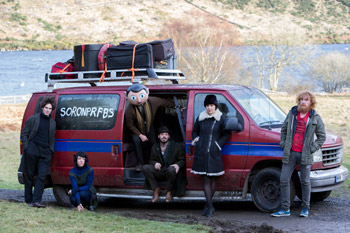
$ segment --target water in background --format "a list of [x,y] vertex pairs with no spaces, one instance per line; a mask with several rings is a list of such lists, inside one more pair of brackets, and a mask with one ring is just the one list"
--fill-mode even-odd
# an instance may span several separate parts
[[[73,50],[60,50],[58,51],[24,51],[4,52],[0,52],[0,79],[1,83],[0,88],[0,96],[26,95],[35,92],[47,90],[47,85],[45,82],[45,73],[50,72],[52,65],[58,62],[64,62],[73,57]],[[350,44],[332,44],[330,45],[319,45],[319,55],[335,51],[345,53],[350,55]],[[250,46],[241,46],[238,48],[243,58],[252,51]],[[302,74],[292,74],[295,76],[299,76]],[[292,68],[290,72],[294,72]],[[243,60],[242,64],[244,64]]]
[[47,90],[47,85],[45,82],[45,73],[50,72],[52,65],[58,62],[64,62],[73,57],[73,50],[61,50],[59,51],[22,51],[4,52],[0,52],[0,79],[1,83],[0,88],[0,96],[25,95],[40,91]]

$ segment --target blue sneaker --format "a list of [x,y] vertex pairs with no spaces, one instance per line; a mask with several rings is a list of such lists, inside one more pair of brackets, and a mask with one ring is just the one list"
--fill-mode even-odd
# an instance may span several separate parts
[[280,210],[276,212],[271,214],[271,216],[275,217],[279,217],[290,216],[290,210],[284,211],[286,210],[281,209]]
[[301,212],[300,213],[300,217],[308,217],[309,213],[309,212],[308,208],[303,208]]

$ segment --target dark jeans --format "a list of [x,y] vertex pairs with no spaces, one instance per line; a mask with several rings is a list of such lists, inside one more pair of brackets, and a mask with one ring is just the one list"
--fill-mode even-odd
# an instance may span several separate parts
[[[49,174],[50,164],[52,152],[48,148],[44,148],[31,142],[30,142],[27,147],[24,154],[25,158],[24,159],[24,165],[25,197],[25,202],[30,203],[41,202],[43,191],[44,191],[46,175]],[[34,194],[33,196],[32,189],[34,181],[34,177],[37,173],[37,177],[35,181],[34,188]]]
[[281,198],[281,205],[283,210],[290,210],[290,182],[291,176],[297,164],[299,164],[300,168],[300,176],[302,191],[302,208],[309,208],[310,204],[311,187],[310,178],[310,171],[311,165],[301,165],[301,152],[297,152],[291,151],[288,164],[283,164],[281,174],[280,180]]
[[142,165],[148,162],[151,148],[152,148],[152,146],[156,141],[155,136],[155,132],[153,127],[151,125],[150,130],[150,131],[146,136],[148,137],[148,141],[144,142],[142,142],[138,135],[132,134],[132,138],[135,149],[136,154],[138,162],[137,163]]
[[156,190],[155,189],[160,186],[158,182],[164,181],[167,181],[166,191],[172,191],[173,189],[176,178],[177,173],[176,175],[175,168],[172,166],[166,167],[162,167],[161,170],[156,170],[153,165],[149,164],[147,164],[143,166],[143,171],[147,180],[148,181],[150,185],[152,190]]
[[[96,194],[91,192],[92,191],[86,190],[82,190],[84,191],[78,191],[79,193],[80,201],[83,206],[90,205],[88,206],[92,206],[93,205],[93,201],[96,197]],[[70,198],[70,203],[75,207],[79,205],[78,201],[77,200],[74,195],[71,195]]]

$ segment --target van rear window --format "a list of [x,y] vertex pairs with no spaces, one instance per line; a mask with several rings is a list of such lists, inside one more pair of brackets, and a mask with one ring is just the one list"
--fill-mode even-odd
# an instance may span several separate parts
[[58,101],[56,113],[56,118],[57,130],[107,130],[113,128],[115,124],[116,120],[117,110],[119,102],[119,95],[113,94],[84,94],[80,95],[60,95]]

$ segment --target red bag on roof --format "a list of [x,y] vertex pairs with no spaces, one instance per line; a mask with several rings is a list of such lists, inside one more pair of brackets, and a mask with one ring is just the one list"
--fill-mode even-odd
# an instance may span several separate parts
[[60,73],[60,75],[52,75],[51,74],[50,79],[72,79],[76,78],[76,75],[74,74],[63,74],[66,72],[74,72],[73,59],[71,59],[66,62],[58,62],[52,66],[51,73]]

